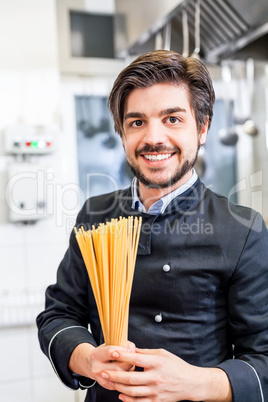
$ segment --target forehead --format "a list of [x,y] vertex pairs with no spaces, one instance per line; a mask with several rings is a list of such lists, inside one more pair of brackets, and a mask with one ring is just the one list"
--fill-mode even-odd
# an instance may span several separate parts
[[180,107],[190,111],[191,110],[190,101],[189,91],[186,85],[182,84],[178,85],[170,83],[166,83],[164,84],[155,84],[149,87],[143,88],[137,88],[131,91],[127,96],[125,100],[124,109],[124,113],[132,111],[159,110],[166,109],[172,107]]

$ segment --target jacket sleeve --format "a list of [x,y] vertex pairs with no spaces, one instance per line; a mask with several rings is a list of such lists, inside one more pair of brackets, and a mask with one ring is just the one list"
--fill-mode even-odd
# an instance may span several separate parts
[[[71,372],[68,367],[68,363],[71,355],[76,346],[85,342],[97,346],[96,339],[88,329],[88,325],[91,319],[92,314],[96,316],[96,308],[93,312],[89,305],[89,298],[92,293],[87,273],[74,233],[70,235],[70,245],[58,269],[56,284],[49,286],[46,291],[46,297],[45,310],[38,315],[37,320],[38,333],[40,345],[42,350],[49,359],[56,373],[63,383],[72,389],[87,388],[95,384],[93,381],[76,375]],[[95,303],[92,295],[92,306]]]
[[234,402],[259,402],[268,401],[268,234],[261,216],[257,214],[247,236],[246,241],[235,270],[230,281],[229,294],[228,293],[229,319],[234,350],[234,359],[225,361],[218,366],[226,372],[229,378],[231,384]]

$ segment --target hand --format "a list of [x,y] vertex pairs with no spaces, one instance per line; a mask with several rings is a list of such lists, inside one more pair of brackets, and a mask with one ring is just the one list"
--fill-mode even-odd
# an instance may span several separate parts
[[135,345],[129,341],[126,347],[112,346],[108,346],[102,345],[96,348],[92,345],[88,343],[79,344],[74,350],[69,361],[69,367],[72,372],[92,379],[98,382],[103,387],[109,389],[114,389],[112,384],[101,376],[101,373],[106,370],[112,370],[113,372],[120,371],[127,371],[133,369],[133,365],[127,362],[115,361],[112,356],[115,351],[126,352],[130,354],[135,351]]
[[102,374],[102,378],[111,381],[113,388],[121,393],[119,399],[125,402],[133,402],[138,398],[140,402],[174,402],[184,400],[201,401],[232,401],[230,384],[226,374],[222,370],[215,368],[202,368],[191,365],[187,363],[178,357],[162,349],[157,350],[137,349],[135,354],[117,350],[118,351],[112,353],[112,357],[120,361],[144,368],[144,372],[129,372],[105,370]]

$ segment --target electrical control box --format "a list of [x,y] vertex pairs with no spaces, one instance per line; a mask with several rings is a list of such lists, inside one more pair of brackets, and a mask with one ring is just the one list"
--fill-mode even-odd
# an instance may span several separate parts
[[33,164],[24,162],[22,163],[14,163],[10,164],[7,173],[6,200],[9,210],[9,218],[11,222],[33,222],[47,217],[48,201],[46,191],[46,187],[47,167],[40,164]]
[[46,191],[51,162],[54,157],[53,153],[57,150],[57,145],[59,132],[57,128],[40,126],[13,125],[8,127],[4,130],[4,148],[7,155],[13,156],[13,162],[8,163],[7,170],[6,200],[9,210],[9,220],[12,222],[33,222],[48,217],[48,196]]
[[11,126],[6,128],[4,132],[4,144],[6,154],[12,154],[16,155],[20,154],[25,155],[35,155],[48,154],[54,152],[57,148],[57,137],[58,132],[56,129],[39,126],[29,126],[19,125],[17,126]]

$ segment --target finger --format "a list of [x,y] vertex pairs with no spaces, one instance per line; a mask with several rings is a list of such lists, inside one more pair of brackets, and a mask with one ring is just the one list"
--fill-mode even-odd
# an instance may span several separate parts
[[133,371],[135,372],[115,371],[105,370],[101,375],[104,379],[108,380],[114,383],[118,383],[127,385],[128,386],[146,385],[150,383],[151,381],[151,377],[149,372],[143,372]]
[[135,348],[136,348],[134,343],[130,342],[128,342],[126,346],[118,346],[114,345],[106,346],[107,349],[111,351],[116,351],[116,350],[120,351],[131,352],[135,352]]
[[112,353],[112,358],[118,361],[129,363],[129,364],[141,367],[148,369],[154,367],[157,362],[157,357],[153,358],[144,354],[132,353],[125,352],[116,350],[116,351]]
[[127,371],[125,372],[132,371],[136,368],[131,364],[126,362],[117,361],[109,364],[109,367],[105,366],[103,370],[107,369],[108,370]]
[[142,398],[138,398],[128,396],[129,395],[120,394],[118,398],[120,400],[124,402],[136,402],[137,400],[138,399],[139,401],[140,402],[150,402],[153,400],[146,397]]
[[103,345],[98,348],[95,349],[95,354],[99,356],[100,359],[104,362],[108,362],[114,359],[113,354],[115,351],[119,351],[132,352],[133,354],[133,351],[130,346],[122,347],[124,346],[107,346]]
[[133,365],[129,363],[120,361],[112,361],[104,363],[103,362],[102,369],[103,371],[107,369],[107,370],[116,371],[116,370],[121,371],[128,371],[132,369]]
[[105,379],[100,376],[98,378],[97,376],[97,381],[99,385],[100,385],[104,388],[108,389],[109,390],[115,390],[115,384],[111,381],[107,379]]
[[[134,397],[134,398],[131,397],[126,395],[120,394],[118,398],[120,398],[118,399],[124,402],[134,402],[138,399]],[[152,400],[146,397],[142,398],[138,398],[139,402],[151,402]]]
[[127,341],[127,345],[128,351],[133,352],[135,352],[135,348],[136,348],[135,344],[133,342]]
[[115,388],[114,389],[122,394],[126,395],[130,397],[139,399],[143,397],[152,397],[151,393],[149,388],[145,386],[127,386],[123,384],[115,384],[114,386]]
[[136,353],[148,355],[165,355],[169,354],[169,352],[163,349],[143,349],[137,348],[135,349]]

